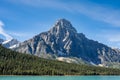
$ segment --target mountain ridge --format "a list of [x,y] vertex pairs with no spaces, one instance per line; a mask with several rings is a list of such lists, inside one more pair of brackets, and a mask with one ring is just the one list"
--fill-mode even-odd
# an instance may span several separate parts
[[13,39],[7,40],[0,39],[0,44],[5,47],[8,48],[12,48],[14,46],[19,44],[20,43],[17,39]]
[[50,57],[55,57],[53,58],[62,57],[76,57],[88,62],[91,63],[98,65],[101,64],[106,66],[106,62],[120,62],[119,56],[120,58],[120,52],[117,51],[103,44],[93,40],[88,39],[83,33],[77,33],[77,31],[68,20],[64,19],[59,19],[55,24],[49,31],[45,32],[43,32],[26,41],[22,43],[20,43],[18,47],[13,50],[15,50],[19,52],[32,54],[37,56],[41,57],[41,56],[45,58]]

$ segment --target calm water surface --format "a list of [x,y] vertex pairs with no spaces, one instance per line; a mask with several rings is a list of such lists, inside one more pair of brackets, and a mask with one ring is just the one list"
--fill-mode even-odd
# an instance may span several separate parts
[[0,76],[0,80],[120,80],[120,76]]

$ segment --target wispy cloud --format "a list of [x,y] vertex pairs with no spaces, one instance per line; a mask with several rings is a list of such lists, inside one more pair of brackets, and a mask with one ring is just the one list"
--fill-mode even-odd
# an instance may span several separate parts
[[99,39],[103,42],[102,43],[109,45],[107,46],[110,46],[114,48],[120,48],[120,34],[119,30],[104,30],[102,31],[98,34],[96,34],[98,38],[101,38]]
[[108,23],[114,26],[119,27],[120,27],[120,18],[119,13],[120,15],[120,10],[116,10],[111,8],[102,6],[95,4],[91,4],[87,5],[85,4],[81,6],[78,5],[78,8],[75,6],[74,10],[75,8],[77,12],[78,11],[80,13],[85,14],[85,15],[97,20],[102,21],[106,23]]
[[111,42],[119,42],[120,44],[120,34],[110,34],[112,35],[107,35],[108,40]]
[[12,37],[8,34],[7,34],[3,28],[4,24],[1,20],[0,23],[0,35],[1,33],[4,37],[5,35],[6,40],[12,39]]
[[90,17],[91,18],[101,21],[106,22],[104,23],[108,23],[114,26],[119,27],[120,27],[120,18],[119,13],[120,15],[120,10],[116,10],[112,8],[107,7],[99,5],[100,4],[90,3],[89,2],[87,3],[88,2],[84,3],[82,2],[78,4],[79,3],[66,3],[59,0],[11,0],[12,2],[17,3],[18,3],[31,6],[36,7],[43,7],[54,8],[63,10],[67,11],[72,12],[83,14]]
[[19,32],[11,31],[7,31],[8,33],[14,37],[14,38],[20,40],[18,41],[23,41],[28,39],[31,38],[33,38],[31,37],[35,35],[36,34],[25,32]]
[[120,44],[120,34],[119,30],[113,30],[115,29],[111,30],[107,29],[109,30],[101,30],[100,34],[98,34],[98,36],[107,40],[107,41],[112,43],[113,42],[119,42]]
[[10,1],[8,0],[9,2],[21,4],[35,7],[43,7],[52,8],[50,7],[55,8],[56,8],[59,9],[57,8],[62,9],[67,9],[66,4],[62,3],[58,0],[22,0],[16,1],[18,0],[12,0]]
[[10,32],[9,30],[9,34],[14,36],[21,37],[25,37],[29,35],[28,33],[20,32]]

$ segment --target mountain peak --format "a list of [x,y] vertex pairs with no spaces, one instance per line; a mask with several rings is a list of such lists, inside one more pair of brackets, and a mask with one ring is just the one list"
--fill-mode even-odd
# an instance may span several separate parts
[[77,33],[76,29],[72,26],[71,22],[65,19],[59,19],[55,24],[53,28],[50,30],[55,31],[64,31],[64,30]]
[[56,23],[66,23],[71,24],[70,21],[67,20],[63,18],[62,19],[58,19]]

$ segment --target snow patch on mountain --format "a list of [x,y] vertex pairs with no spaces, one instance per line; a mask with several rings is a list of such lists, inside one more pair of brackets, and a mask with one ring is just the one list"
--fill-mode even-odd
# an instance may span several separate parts
[[12,41],[12,39],[8,40],[7,40],[2,43],[3,45],[8,43]]
[[9,39],[11,40],[7,40],[2,43],[3,46],[7,48],[10,48],[15,47],[13,48],[17,47],[17,44],[21,43],[15,39]]
[[15,48],[19,46],[19,42],[18,44],[13,45],[9,47],[11,49]]

